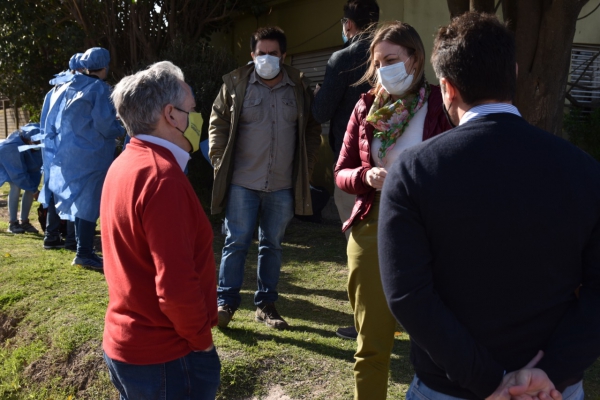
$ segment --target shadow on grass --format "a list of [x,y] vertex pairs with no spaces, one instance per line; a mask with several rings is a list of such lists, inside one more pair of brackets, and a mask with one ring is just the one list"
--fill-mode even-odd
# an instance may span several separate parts
[[413,378],[414,372],[410,359],[410,342],[407,340],[395,340],[392,354],[393,354],[390,367],[390,379],[394,382],[401,384],[410,384]]
[[[302,299],[288,298],[284,295],[279,297],[276,303],[277,308],[284,318],[291,318],[309,321],[319,324],[327,325],[332,324],[346,324],[351,323],[351,317],[346,313],[326,308]],[[240,293],[242,300],[235,318],[240,314],[253,313],[256,309],[254,302],[254,293],[242,292]],[[307,327],[307,331],[311,330],[326,337],[331,337],[336,335],[328,330]]]
[[311,289],[304,287],[295,285],[293,282],[294,281],[294,277],[286,272],[282,271],[279,285],[280,289],[280,293],[291,293],[299,295],[314,295],[326,297],[337,300],[344,301],[348,301],[348,295],[345,289],[336,290],[328,289]]
[[278,308],[281,313],[289,315],[295,318],[326,325],[333,324],[348,323],[348,314],[346,313],[330,309],[302,299],[292,298],[288,298],[284,296],[280,296],[278,302]]
[[[280,345],[288,345],[298,347],[314,353],[336,358],[347,361],[352,359],[354,354],[354,350],[347,350],[325,344],[283,336],[277,332],[272,333],[254,332],[246,329],[228,328],[219,330],[230,339],[237,341],[246,346],[251,347],[255,346],[260,342],[274,342]],[[303,331],[314,330],[314,328],[303,326],[296,326],[291,331]]]

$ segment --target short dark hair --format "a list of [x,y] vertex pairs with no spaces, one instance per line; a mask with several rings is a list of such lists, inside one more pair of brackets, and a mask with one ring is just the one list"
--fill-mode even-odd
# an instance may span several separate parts
[[376,24],[379,20],[379,6],[375,0],[348,0],[343,9],[344,17],[354,21],[357,26],[358,30],[363,30],[371,25]]
[[276,26],[268,26],[266,27],[262,27],[258,29],[252,34],[250,43],[252,52],[256,51],[256,45],[258,41],[263,40],[274,40],[278,41],[281,53],[285,53],[287,49],[287,40],[284,31],[280,28]]
[[438,79],[445,78],[453,84],[458,89],[465,104],[474,105],[480,102],[489,100],[504,101],[513,101],[516,90],[516,49],[514,36],[511,31],[492,14],[473,12],[468,12],[453,19],[449,25],[440,27],[434,40],[434,44],[431,60],[434,70]]

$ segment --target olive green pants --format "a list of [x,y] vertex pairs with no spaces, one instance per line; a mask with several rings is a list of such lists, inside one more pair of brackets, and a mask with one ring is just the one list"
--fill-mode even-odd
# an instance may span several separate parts
[[353,226],[347,249],[349,271],[348,286],[349,299],[354,312],[355,325],[358,333],[354,370],[355,382],[355,400],[377,400],[386,399],[391,352],[393,347],[396,322],[389,309],[384,294],[379,269],[377,239],[377,223],[379,211],[379,192],[367,217]]

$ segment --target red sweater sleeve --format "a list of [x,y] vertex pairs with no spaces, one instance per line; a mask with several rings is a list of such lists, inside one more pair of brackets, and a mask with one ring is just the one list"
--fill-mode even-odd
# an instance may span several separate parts
[[[364,120],[364,112],[360,112],[366,107],[364,102],[361,98],[356,105],[352,113],[347,127],[339,157],[334,171],[335,181],[337,186],[344,191],[351,194],[362,194],[374,189],[366,183],[365,178],[367,171],[371,168],[370,164],[366,163],[361,160],[361,146],[360,134],[361,124]],[[362,150],[369,152],[368,148]]]
[[[158,182],[157,189],[147,204],[143,213],[142,222],[151,256],[156,267],[155,284],[159,307],[171,322],[178,335],[187,340],[192,350],[204,350],[212,345],[211,321],[202,290],[211,280],[209,276],[204,276],[207,270],[214,275],[214,265],[212,246],[212,232],[206,216],[200,214],[202,226],[195,225],[194,221],[198,222],[198,218],[190,218],[190,210],[194,210],[194,199],[189,198],[191,193],[183,188],[181,182],[171,179],[163,179]],[[198,243],[196,239],[198,232],[207,232],[207,238],[201,242],[202,249],[198,249]],[[179,196],[173,196],[174,193],[183,194]]]

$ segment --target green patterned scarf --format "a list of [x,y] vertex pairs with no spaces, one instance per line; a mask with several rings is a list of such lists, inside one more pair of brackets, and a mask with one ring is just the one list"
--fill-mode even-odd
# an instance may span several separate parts
[[374,136],[380,139],[382,143],[378,154],[381,161],[386,155],[387,150],[393,148],[396,141],[404,132],[413,116],[420,110],[429,97],[430,91],[430,87],[426,80],[423,85],[419,90],[418,95],[411,95],[393,102],[391,97],[383,87],[379,86],[370,91],[376,96],[366,119],[375,129]]

